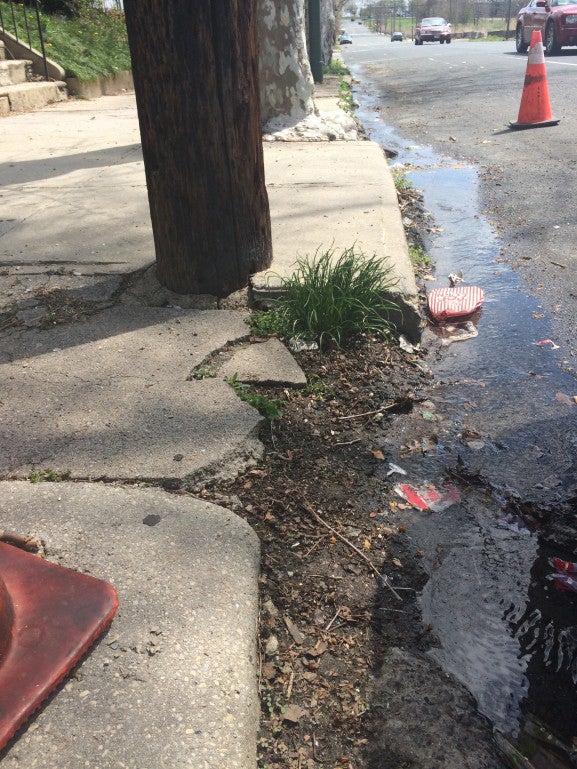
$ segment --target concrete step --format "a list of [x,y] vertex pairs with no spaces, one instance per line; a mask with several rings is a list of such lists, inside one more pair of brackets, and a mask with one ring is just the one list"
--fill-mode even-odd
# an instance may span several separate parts
[[14,85],[0,86],[0,115],[6,115],[12,112],[19,112],[38,109],[55,102],[66,100],[67,96],[66,85],[63,81],[55,81],[51,82],[31,82]]
[[15,85],[27,82],[27,75],[26,71],[27,63],[25,60],[2,60],[0,63],[0,87],[3,86]]

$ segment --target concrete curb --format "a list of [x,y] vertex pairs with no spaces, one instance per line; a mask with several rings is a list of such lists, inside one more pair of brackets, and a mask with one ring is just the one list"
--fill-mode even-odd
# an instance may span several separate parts
[[110,629],[42,711],[2,756],[3,769],[40,766],[64,769],[123,767],[127,769],[256,769],[256,735],[260,712],[256,682],[256,637],[258,610],[259,541],[250,527],[237,516],[215,505],[153,489],[117,487],[94,484],[1,482],[2,527],[42,537],[51,561],[113,583],[121,604]]

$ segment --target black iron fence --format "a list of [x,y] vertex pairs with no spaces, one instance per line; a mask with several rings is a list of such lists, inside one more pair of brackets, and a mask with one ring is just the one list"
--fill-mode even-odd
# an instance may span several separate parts
[[4,40],[10,51],[10,35],[19,43],[33,49],[32,35],[40,41],[40,51],[43,61],[43,67],[44,77],[49,80],[48,66],[38,0],[30,0],[26,3],[13,0],[0,0],[0,38]]

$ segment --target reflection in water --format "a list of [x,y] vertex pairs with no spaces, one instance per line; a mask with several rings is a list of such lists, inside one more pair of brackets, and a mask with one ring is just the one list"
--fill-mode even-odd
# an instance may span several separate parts
[[[422,595],[423,621],[432,625],[443,646],[430,652],[474,694],[481,710],[502,733],[500,746],[510,765],[546,769],[577,766],[577,602],[577,594],[557,591],[549,577],[551,554],[576,560],[574,509],[560,516],[566,484],[573,480],[576,461],[577,429],[570,400],[555,398],[556,393],[574,393],[575,380],[560,369],[564,351],[536,343],[552,336],[549,322],[535,298],[527,296],[518,277],[500,256],[500,244],[481,210],[478,170],[437,155],[428,147],[414,145],[376,117],[378,104],[365,83],[354,95],[360,106],[357,115],[368,129],[369,138],[398,152],[397,159],[414,185],[423,192],[425,206],[442,232],[431,236],[426,249],[436,264],[437,286],[448,285],[447,274],[462,271],[465,284],[482,286],[487,298],[475,325],[478,335],[458,344],[444,345],[429,330],[423,338],[438,351],[431,364],[437,378],[436,401],[444,410],[446,428],[442,443],[457,443],[459,434],[468,427],[483,437],[480,450],[460,450],[437,455],[437,474],[459,454],[471,474],[487,479],[485,483],[503,490],[502,498],[467,492],[465,503],[436,516],[418,518],[410,531],[414,541],[427,543],[429,551],[444,552]],[[530,522],[535,532],[509,523],[502,512],[510,498],[521,512],[531,511]],[[431,479],[432,465],[421,458],[411,471]],[[556,503],[552,513],[544,512],[545,502]],[[373,94],[379,87],[368,83]]]
[[[535,749],[542,746],[543,740],[550,748],[553,742],[558,753],[567,755],[572,750],[572,765],[577,766],[577,661],[577,594],[557,589],[550,577],[554,570],[550,563],[550,555],[558,556],[559,552],[552,553],[550,549],[541,547],[532,569],[527,604],[524,612],[520,613],[507,609],[504,614],[512,636],[518,640],[521,654],[528,660],[527,675],[530,683],[527,697],[523,706],[524,716],[525,751],[535,742]],[[551,724],[559,743],[553,740],[540,724]],[[563,752],[561,740],[567,746]]]

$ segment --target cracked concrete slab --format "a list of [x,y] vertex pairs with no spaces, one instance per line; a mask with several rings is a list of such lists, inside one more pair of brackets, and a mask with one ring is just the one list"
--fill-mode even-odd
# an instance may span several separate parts
[[262,419],[256,410],[241,401],[224,381],[187,379],[191,370],[202,362],[206,356],[228,343],[248,337],[244,312],[185,310],[165,308],[115,307],[71,326],[59,326],[44,332],[14,331],[1,339],[0,350],[0,381],[3,419],[0,425],[0,474],[4,477],[27,477],[35,470],[50,468],[70,472],[70,478],[164,479],[197,482],[214,477],[231,477],[263,453],[257,432]]
[[256,343],[240,348],[234,352],[233,356],[219,369],[219,375],[223,377],[231,377],[236,374],[239,381],[249,383],[285,385],[301,387],[307,384],[307,380],[303,371],[286,347],[276,337],[264,342]]
[[259,542],[254,532],[244,521],[223,508],[185,496],[175,496],[158,489],[141,489],[96,484],[0,482],[1,527],[20,532],[32,532],[45,541],[48,560],[113,583],[121,604],[109,631],[1,757],[3,769],[42,767],[101,769],[256,769],[256,736],[259,716],[255,646],[258,600]]

